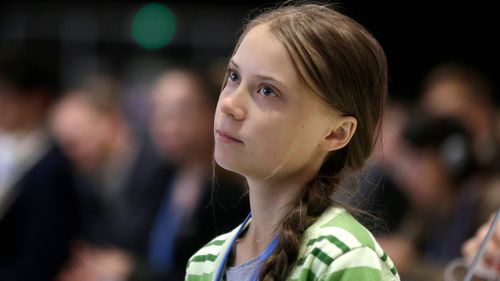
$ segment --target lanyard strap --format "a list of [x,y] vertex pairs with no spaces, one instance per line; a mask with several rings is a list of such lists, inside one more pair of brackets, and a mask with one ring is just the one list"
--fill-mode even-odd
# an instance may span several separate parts
[[258,281],[259,273],[260,270],[258,270],[264,261],[271,255],[275,248],[278,242],[278,236],[275,236],[268,246],[267,246],[259,257],[258,266],[254,272],[252,276],[252,281]]
[[[239,228],[231,243],[224,254],[223,258],[218,269],[214,281],[221,281],[224,273],[226,264],[228,260],[230,254],[237,240],[241,233],[244,229],[251,217],[251,213],[250,212],[244,221]],[[258,267],[271,255],[277,244],[279,240],[277,235],[264,250],[259,257],[258,262]],[[255,270],[252,279],[254,281],[258,281],[258,276],[259,270]]]
[[223,280],[222,279],[226,263],[233,247],[237,239],[243,230],[250,219],[251,217],[251,213],[249,213],[245,219],[243,223],[242,223],[228,248],[224,254],[223,258],[219,267],[217,270],[217,272],[216,276],[214,280],[217,281]]

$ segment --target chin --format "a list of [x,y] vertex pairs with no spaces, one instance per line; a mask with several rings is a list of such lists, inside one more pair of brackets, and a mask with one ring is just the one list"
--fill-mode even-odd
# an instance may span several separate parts
[[243,170],[241,166],[242,166],[240,162],[236,159],[233,158],[229,155],[225,155],[217,150],[218,149],[215,149],[214,154],[214,159],[217,165],[221,167],[226,170],[242,175]]

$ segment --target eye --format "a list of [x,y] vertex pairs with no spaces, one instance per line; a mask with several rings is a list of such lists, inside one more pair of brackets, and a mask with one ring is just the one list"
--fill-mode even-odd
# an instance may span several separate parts
[[240,78],[238,74],[234,71],[233,70],[229,70],[228,80],[234,82],[238,82]]
[[262,86],[264,87],[260,88],[259,93],[260,94],[263,96],[268,97],[276,97],[277,95],[275,91],[270,87],[266,86]]

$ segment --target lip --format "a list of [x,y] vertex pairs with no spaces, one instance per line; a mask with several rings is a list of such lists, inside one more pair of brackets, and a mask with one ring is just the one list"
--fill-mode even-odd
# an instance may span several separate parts
[[224,131],[220,130],[216,130],[216,138],[222,142],[225,143],[239,143],[243,144],[243,141],[240,140],[234,137],[228,133]]

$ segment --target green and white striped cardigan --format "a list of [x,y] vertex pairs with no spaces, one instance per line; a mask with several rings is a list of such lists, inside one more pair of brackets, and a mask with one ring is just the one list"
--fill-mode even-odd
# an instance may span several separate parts
[[[401,280],[392,261],[377,243],[372,234],[343,209],[336,207],[329,207],[315,223],[308,228],[304,234],[303,241],[297,261],[292,270],[288,280],[298,281],[307,280],[343,281],[350,280],[356,281]],[[237,233],[237,229],[217,237],[207,244],[192,256],[188,263],[185,281],[220,281],[215,279],[216,271],[221,265],[224,254],[229,248],[234,237]],[[249,221],[245,227],[249,225]]]

